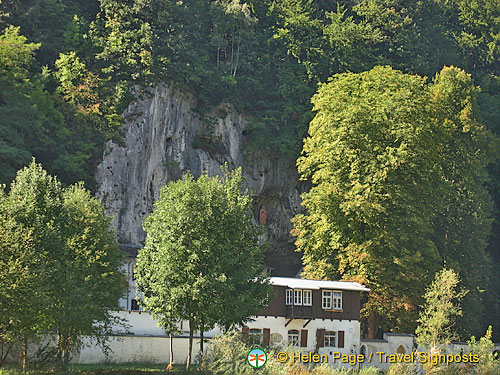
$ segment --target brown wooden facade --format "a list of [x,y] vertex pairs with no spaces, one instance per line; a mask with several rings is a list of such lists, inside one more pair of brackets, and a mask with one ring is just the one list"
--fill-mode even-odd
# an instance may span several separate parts
[[[342,310],[322,310],[322,289],[316,290],[312,290],[312,306],[296,305],[286,305],[286,293],[287,287],[273,285],[270,297],[269,305],[260,311],[259,316],[268,316],[283,317],[291,319],[326,319],[349,320],[360,320],[360,292],[340,289],[323,289],[326,290],[342,291]],[[305,287],[303,290],[307,290]]]

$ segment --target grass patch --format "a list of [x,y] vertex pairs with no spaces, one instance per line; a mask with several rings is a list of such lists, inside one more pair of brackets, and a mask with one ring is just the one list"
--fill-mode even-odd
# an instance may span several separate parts
[[71,373],[84,375],[100,374],[104,375],[105,374],[155,374],[166,373],[165,368],[165,364],[151,364],[130,363],[126,364],[81,364],[71,365],[70,368]]
[[[20,367],[7,365],[0,368],[0,375],[150,375],[166,375],[165,364],[150,364],[131,363],[127,364],[78,364],[70,365],[67,371],[45,370],[41,370],[27,369],[24,373]],[[168,373],[176,375],[185,374],[185,365],[180,364],[178,365],[174,365],[173,371]],[[193,371],[190,372],[191,375],[196,374],[196,365],[193,365]]]

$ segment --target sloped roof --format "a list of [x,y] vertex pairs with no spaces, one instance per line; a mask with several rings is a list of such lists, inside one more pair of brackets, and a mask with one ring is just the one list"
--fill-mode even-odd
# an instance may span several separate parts
[[269,282],[273,285],[280,286],[284,286],[293,289],[309,289],[313,290],[326,289],[334,289],[356,291],[369,291],[371,290],[361,284],[356,282],[340,281],[318,280],[312,280],[295,278],[279,277],[271,277]]

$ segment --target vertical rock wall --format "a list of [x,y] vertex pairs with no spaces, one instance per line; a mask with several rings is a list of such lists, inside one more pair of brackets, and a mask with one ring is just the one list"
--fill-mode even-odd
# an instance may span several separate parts
[[267,230],[262,239],[270,244],[266,257],[267,264],[275,269],[272,274],[294,276],[300,267],[300,255],[294,252],[293,239],[289,233],[292,227],[290,219],[302,210],[300,203],[300,195],[306,188],[305,183],[299,182],[294,161],[257,153],[243,155],[243,131],[246,120],[229,106],[221,105],[203,118],[193,111],[195,100],[192,96],[163,84],[151,91],[145,98],[135,101],[124,113],[120,142],[108,141],[102,162],[98,167],[96,177],[98,185],[97,195],[101,200],[108,214],[113,215],[113,223],[121,243],[136,245],[142,245],[146,236],[141,226],[142,219],[153,209],[153,203],[159,196],[161,187],[169,181],[178,179],[189,170],[196,178],[204,171],[213,176],[220,173],[220,166],[226,162],[232,167],[241,166],[248,186],[254,196],[254,217],[258,220],[260,207],[264,204],[268,213]]

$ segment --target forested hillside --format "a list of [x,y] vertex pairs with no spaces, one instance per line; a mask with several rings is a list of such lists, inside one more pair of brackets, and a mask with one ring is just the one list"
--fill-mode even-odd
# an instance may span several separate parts
[[[213,106],[223,102],[231,103],[250,120],[245,132],[247,152],[263,149],[293,159],[298,158],[313,115],[311,100],[320,82],[326,82],[333,74],[366,71],[378,65],[387,65],[403,72],[427,77],[430,82],[444,66],[456,66],[471,74],[473,83],[480,88],[477,98],[480,119],[493,134],[500,134],[500,5],[498,0],[425,0],[412,2],[400,0],[356,0],[344,1],[308,0],[179,0],[0,0],[0,183],[9,183],[17,171],[34,157],[51,173],[67,184],[83,179],[89,188],[93,188],[95,168],[101,158],[105,141],[112,138],[120,142],[121,113],[132,99],[130,92],[132,86],[149,87],[165,80],[196,95],[199,112],[203,115]],[[485,323],[495,323],[493,331],[499,341],[500,239],[500,166],[496,147],[491,147],[489,173],[484,179],[494,203],[492,227],[487,247],[488,285],[477,285],[481,303],[485,307],[476,334],[482,334]]]

